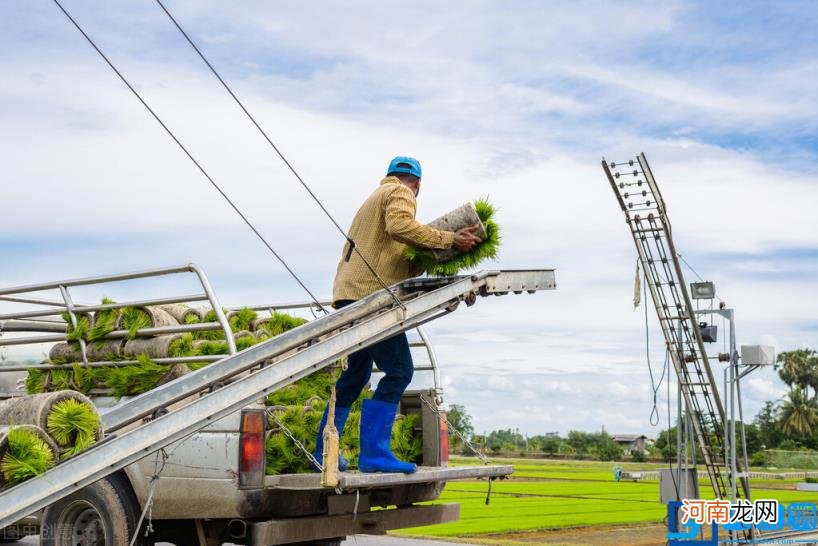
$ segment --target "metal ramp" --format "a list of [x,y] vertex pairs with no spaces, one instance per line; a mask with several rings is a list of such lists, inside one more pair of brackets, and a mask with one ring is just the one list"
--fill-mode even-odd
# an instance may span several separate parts
[[[749,498],[749,483],[740,466],[734,477],[725,468],[725,414],[710,364],[672,237],[672,231],[665,204],[644,154],[640,154],[637,158],[621,163],[602,161],[602,166],[621,207],[632,235],[678,380],[680,387],[716,498],[727,499],[735,492],[735,498]],[[736,478],[741,483],[739,492],[736,487]]]
[[[416,327],[454,311],[463,302],[472,306],[480,296],[528,293],[556,288],[554,270],[514,270],[510,271],[484,271],[474,275],[431,279],[412,279],[391,287],[398,301],[386,290],[377,292],[339,311],[313,321],[179,378],[142,395],[133,398],[103,415],[103,428],[110,434],[101,442],[76,456],[62,462],[46,473],[0,492],[0,528],[10,525],[25,516],[188,435],[268,394],[330,364],[347,353]],[[168,406],[196,394],[202,395],[181,408],[162,414]],[[125,431],[121,429],[149,417],[145,423]]]

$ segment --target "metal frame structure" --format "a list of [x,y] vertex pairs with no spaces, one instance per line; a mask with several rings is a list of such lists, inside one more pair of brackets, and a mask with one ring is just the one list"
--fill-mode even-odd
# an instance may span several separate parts
[[[67,336],[63,327],[49,318],[67,313],[73,327],[77,326],[78,315],[113,309],[206,301],[210,304],[217,317],[217,322],[140,329],[136,335],[148,336],[220,329],[224,331],[229,354],[236,354],[235,342],[230,334],[230,326],[217,297],[204,271],[193,263],[187,265],[147,270],[115,275],[108,275],[20,286],[0,290],[0,301],[30,304],[46,307],[33,311],[0,314],[0,323],[5,331],[37,332],[56,331],[60,333],[31,336],[0,338],[0,346],[23,345],[67,341]],[[95,285],[107,283],[166,276],[186,273],[195,275],[204,292],[198,294],[107,304],[83,305],[75,303],[70,292],[70,287]],[[79,339],[83,365],[98,366],[128,365],[137,361],[114,361],[90,363],[87,357],[85,340]],[[63,301],[33,297],[37,293],[50,290],[58,290]],[[105,335],[106,339],[125,338],[128,333],[124,330],[117,330]],[[162,363],[186,362],[188,359],[163,359]],[[213,359],[203,357],[196,357],[199,362]],[[9,371],[17,368],[5,366],[4,370]],[[19,367],[23,371],[33,366]]]
[[[169,382],[113,408],[102,416],[105,431],[119,431],[83,452],[60,463],[40,476],[0,491],[0,527],[6,526],[33,512],[182,438],[282,387],[332,363],[344,355],[453,312],[463,302],[472,306],[479,296],[498,295],[554,289],[556,285],[554,270],[525,270],[521,271],[484,271],[474,275],[433,279],[413,279],[394,285],[390,291],[381,290],[346,307]],[[166,413],[160,411],[183,399],[187,404]],[[124,431],[127,425],[141,421],[147,417],[151,418],[134,428]]]
[[[724,475],[719,457],[725,454],[723,448],[725,415],[716,380],[713,374],[672,237],[672,230],[665,204],[644,154],[640,154],[637,158],[621,163],[602,161],[602,166],[622,210],[634,241],[677,377],[687,411],[692,418],[693,427],[716,498],[724,498],[735,488],[733,483],[741,471]],[[749,485],[746,478],[740,478],[745,499],[749,495]]]

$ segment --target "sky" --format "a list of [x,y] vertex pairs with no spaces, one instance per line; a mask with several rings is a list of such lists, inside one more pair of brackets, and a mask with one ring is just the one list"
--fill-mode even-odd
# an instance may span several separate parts
[[[497,205],[504,241],[499,259],[486,268],[556,268],[558,290],[488,299],[427,326],[441,366],[447,404],[464,404],[478,432],[513,427],[529,435],[578,429],[654,435],[667,423],[667,389],[676,392],[673,375],[656,389],[660,424],[652,427],[653,392],[648,365],[658,380],[665,357],[654,311],[632,308],[635,250],[621,212],[600,167],[600,159],[623,160],[645,152],[666,200],[678,251],[736,312],[738,344],[771,344],[779,351],[818,346],[815,303],[818,298],[818,214],[818,41],[815,37],[818,9],[812,2],[412,2],[245,3],[167,0],[169,8],[344,228],[397,154],[419,158],[424,174],[417,218],[427,222],[466,201],[486,195]],[[195,262],[205,269],[223,303],[230,306],[306,299],[306,295],[211,187],[52,2],[0,1],[0,148],[3,152],[0,247],[0,287]],[[148,0],[108,3],[64,0],[67,9],[316,294],[328,297],[343,239],[259,135],[156,4]],[[158,297],[196,288],[187,278],[80,290],[81,299]],[[772,370],[756,371],[742,383],[746,418],[787,391]],[[430,386],[429,373],[417,372],[415,387]],[[7,360],[31,357],[30,353],[6,350]]]

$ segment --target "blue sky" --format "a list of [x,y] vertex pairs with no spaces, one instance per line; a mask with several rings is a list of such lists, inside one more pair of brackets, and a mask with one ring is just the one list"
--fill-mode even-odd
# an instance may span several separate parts
[[[168,5],[344,226],[396,154],[411,154],[422,160],[425,176],[418,217],[428,220],[464,201],[487,194],[499,205],[505,240],[498,267],[556,267],[560,289],[544,295],[493,299],[429,326],[443,364],[449,402],[466,404],[480,430],[513,426],[531,434],[576,428],[655,434],[648,421],[651,399],[644,353],[644,316],[630,307],[635,252],[598,162],[600,158],[619,159],[646,152],[666,198],[679,250],[701,275],[716,281],[720,295],[736,308],[740,343],[771,343],[781,350],[817,345],[814,311],[818,282],[816,135],[818,131],[818,8],[812,2],[620,2],[476,2],[467,4],[358,2],[305,4],[168,1]],[[231,304],[300,299],[303,295],[50,2],[0,3],[0,144],[4,152],[0,286],[192,262],[205,266],[222,298]],[[105,3],[65,0],[72,13],[317,293],[328,294],[342,242],[154,3],[146,0]],[[770,371],[749,378],[745,391],[749,413],[784,392]],[[168,286],[137,287],[158,296]],[[660,347],[652,317],[653,347]]]

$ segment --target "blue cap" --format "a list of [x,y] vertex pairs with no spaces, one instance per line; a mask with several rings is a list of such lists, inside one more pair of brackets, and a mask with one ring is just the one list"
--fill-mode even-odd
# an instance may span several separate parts
[[419,178],[422,178],[422,173],[420,163],[414,158],[406,156],[396,156],[390,163],[387,171],[387,175],[394,173],[405,173],[413,175]]

